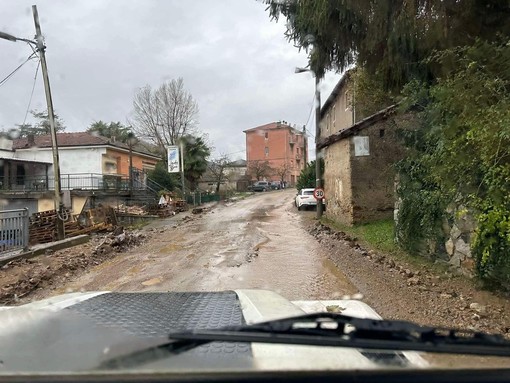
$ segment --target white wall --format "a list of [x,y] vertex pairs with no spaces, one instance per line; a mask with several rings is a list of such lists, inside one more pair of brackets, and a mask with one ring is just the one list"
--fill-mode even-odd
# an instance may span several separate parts
[[[59,154],[60,170],[61,174],[91,173],[102,174],[102,155],[106,153],[106,148],[102,147],[98,148],[59,148]],[[20,149],[16,150],[15,158],[35,161],[47,162],[52,164],[53,160],[51,148],[39,148],[35,149]],[[53,175],[53,166],[50,164],[48,175]]]

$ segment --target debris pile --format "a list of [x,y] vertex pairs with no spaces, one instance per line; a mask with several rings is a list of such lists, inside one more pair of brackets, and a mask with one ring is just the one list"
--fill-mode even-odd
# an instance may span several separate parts
[[24,303],[19,300],[39,289],[49,289],[56,290],[60,288],[73,276],[91,267],[99,264],[119,254],[142,244],[150,237],[146,234],[138,231],[127,231],[120,227],[111,233],[94,235],[88,243],[56,252],[50,251],[43,255],[28,259],[20,259],[11,261],[0,268],[0,305]]
[[65,237],[67,238],[89,233],[110,230],[117,224],[115,213],[111,207],[103,206],[99,206],[98,208],[86,210],[80,214],[73,217],[69,210],[64,210],[61,217],[59,217],[56,210],[52,210],[36,213],[30,217],[29,230],[29,245],[40,244],[52,242],[57,239],[56,225],[58,219],[64,219],[64,229]]
[[130,206],[122,204],[117,207],[116,212],[120,214],[141,215],[147,215],[147,212],[144,206],[135,206],[137,205]]
[[117,227],[113,232],[105,236],[101,242],[95,248],[92,252],[93,255],[100,254],[107,254],[113,252],[122,252],[131,247],[134,247],[139,245],[146,239],[146,235],[142,232],[138,231],[130,232],[125,231],[122,227]]

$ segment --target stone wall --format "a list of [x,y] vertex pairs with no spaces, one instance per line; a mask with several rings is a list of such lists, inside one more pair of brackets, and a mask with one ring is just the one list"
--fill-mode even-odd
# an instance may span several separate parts
[[324,173],[324,186],[326,201],[326,216],[344,224],[353,225],[352,192],[351,179],[350,144],[350,140],[346,139],[338,142],[324,149],[324,160],[325,164]]
[[452,216],[452,223],[445,221],[442,228],[446,239],[445,246],[448,262],[454,267],[458,269],[467,275],[473,275],[475,268],[475,263],[472,257],[470,246],[476,226],[474,219],[468,212],[460,208],[452,208],[448,211]]
[[397,136],[397,129],[406,127],[409,122],[409,116],[395,116],[375,123],[371,126],[359,132],[356,137],[363,137],[368,143],[368,156],[361,153],[356,153],[355,146],[355,137],[351,138],[352,198],[354,223],[365,223],[383,219],[392,218],[395,201],[394,185],[395,173],[394,164],[404,156],[405,152]]

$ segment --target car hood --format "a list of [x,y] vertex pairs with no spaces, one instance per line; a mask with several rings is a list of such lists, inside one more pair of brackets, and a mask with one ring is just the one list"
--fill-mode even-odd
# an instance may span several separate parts
[[[218,292],[164,292],[130,293],[102,292],[66,294],[21,306],[0,308],[0,359],[3,363],[0,374],[23,372],[29,373],[92,372],[105,360],[139,349],[149,340],[165,337],[171,331],[213,328],[234,325],[249,324],[315,312],[324,312],[332,307],[346,315],[358,317],[380,319],[377,313],[367,305],[356,300],[312,301],[289,301],[274,292],[263,290],[238,290]],[[422,368],[428,364],[415,352],[375,352],[346,348],[250,343],[213,342],[179,354],[130,366],[126,366],[127,370],[148,372],[214,370],[242,371],[251,370],[321,370],[401,368]]]

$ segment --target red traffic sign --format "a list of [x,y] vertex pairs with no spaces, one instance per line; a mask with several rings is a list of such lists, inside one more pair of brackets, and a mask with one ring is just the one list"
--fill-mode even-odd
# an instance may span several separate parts
[[319,199],[323,199],[324,197],[324,190],[321,188],[315,188],[313,192],[313,194],[314,198],[318,200]]

